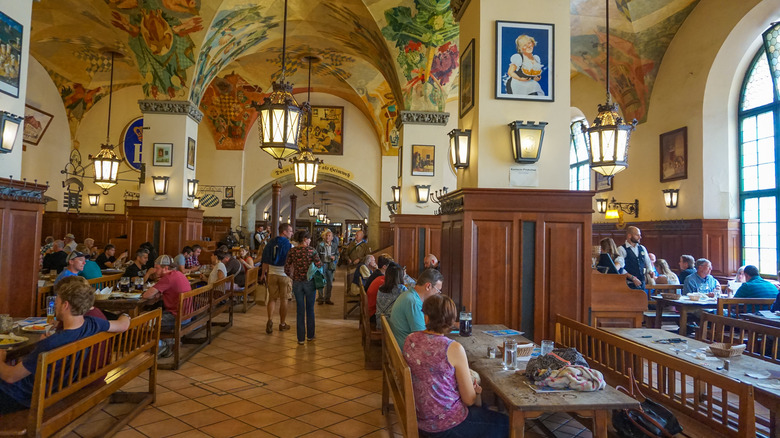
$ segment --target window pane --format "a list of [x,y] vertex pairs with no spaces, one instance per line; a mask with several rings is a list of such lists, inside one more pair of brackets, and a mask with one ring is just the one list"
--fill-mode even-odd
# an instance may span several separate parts
[[757,116],[757,138],[770,138],[774,136],[773,112],[765,112]]
[[743,144],[743,150],[742,154],[743,158],[742,166],[753,166],[758,164],[758,142],[754,141],[750,141]]
[[743,131],[742,136],[743,142],[746,142],[756,140],[756,116],[748,117],[742,120],[742,130]]
[[745,110],[758,107],[772,102],[774,94],[770,71],[765,54],[763,50],[753,69],[749,74],[749,78],[746,85],[743,96],[742,109]]
[[774,141],[774,137],[767,138],[762,138],[756,143],[757,147],[758,157],[758,163],[773,163],[775,160]]
[[745,167],[743,170],[743,177],[744,191],[752,191],[757,190],[758,186],[757,175],[757,167],[753,166],[749,167]]
[[763,164],[758,166],[758,186],[759,190],[770,189],[775,188],[775,168],[774,164]]
[[763,248],[759,250],[759,263],[758,267],[760,273],[774,275],[777,273],[777,253],[775,249],[763,249]]

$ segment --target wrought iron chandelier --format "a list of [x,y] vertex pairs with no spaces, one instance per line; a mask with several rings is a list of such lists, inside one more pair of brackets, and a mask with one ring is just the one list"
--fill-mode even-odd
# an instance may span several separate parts
[[111,67],[109,91],[109,101],[107,121],[107,128],[106,143],[101,145],[101,150],[93,159],[95,173],[94,182],[103,189],[105,195],[112,186],[117,185],[119,164],[121,163],[121,159],[113,152],[114,146],[110,141],[110,131],[113,83],[114,63],[116,52],[111,51]]

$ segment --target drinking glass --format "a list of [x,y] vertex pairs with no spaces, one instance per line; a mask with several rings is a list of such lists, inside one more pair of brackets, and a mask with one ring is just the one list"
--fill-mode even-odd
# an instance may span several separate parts
[[463,311],[465,312],[460,312],[459,335],[465,337],[472,336],[472,316],[471,312],[467,312]]
[[552,340],[542,340],[541,345],[541,349],[540,354],[543,356],[548,354],[552,352],[554,348],[554,341]]
[[55,317],[55,301],[56,297],[54,296],[51,296],[47,297],[47,323],[51,325],[54,321]]
[[504,351],[503,370],[513,370],[517,369],[516,353],[517,353],[516,349],[517,345],[516,341],[512,339],[505,339],[504,344]]

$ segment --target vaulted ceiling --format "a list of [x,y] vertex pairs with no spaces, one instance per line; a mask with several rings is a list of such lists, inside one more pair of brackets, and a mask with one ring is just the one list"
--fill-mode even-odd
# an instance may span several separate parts
[[[140,85],[147,99],[190,99],[204,111],[206,124],[220,149],[242,149],[255,114],[251,105],[270,91],[271,80],[281,75],[284,0],[46,0],[34,3],[30,53],[44,66],[58,87],[68,115],[72,136],[86,112],[108,92],[110,61],[103,49],[111,49],[126,55],[115,62],[115,88]],[[286,77],[300,93],[306,90],[308,64],[303,57],[313,54],[319,61],[312,68],[312,90],[336,95],[356,105],[372,123],[383,155],[396,155],[395,117],[401,109],[442,111],[447,101],[457,98],[459,45],[458,29],[446,0],[289,0]],[[667,46],[698,0],[610,0],[611,22],[612,92],[627,118],[645,119],[653,83]],[[604,83],[604,0],[571,0],[571,69]]]

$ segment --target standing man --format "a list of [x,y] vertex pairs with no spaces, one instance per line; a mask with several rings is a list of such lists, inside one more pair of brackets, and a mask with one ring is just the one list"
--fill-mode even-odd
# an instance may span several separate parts
[[706,293],[713,292],[720,289],[720,285],[716,279],[710,274],[712,270],[712,264],[707,258],[701,258],[695,261],[696,273],[687,277],[684,282],[683,295],[686,295],[692,292],[699,292]]
[[72,276],[77,276],[84,268],[86,261],[85,254],[77,251],[73,251],[68,255],[67,260],[68,266],[59,274],[55,280],[54,284],[55,286],[63,279]]
[[270,334],[274,331],[272,318],[275,308],[276,301],[279,300],[279,312],[280,318],[279,331],[289,330],[290,326],[286,324],[287,308],[287,301],[292,293],[292,280],[286,275],[284,268],[288,253],[292,246],[290,242],[293,232],[292,225],[283,222],[278,229],[279,235],[267,243],[262,254],[262,273],[259,282],[266,278],[269,295],[267,306],[268,319],[266,325],[266,333]]
[[268,233],[263,225],[258,225],[252,239],[253,247],[254,250],[260,252],[265,244],[268,238]]
[[776,287],[771,283],[763,279],[759,274],[758,268],[752,265],[747,265],[744,270],[744,274],[747,281],[739,287],[733,298],[774,298],[778,295]]
[[422,309],[423,302],[429,297],[441,292],[443,277],[441,273],[434,269],[426,269],[418,278],[417,283],[414,287],[403,292],[396,300],[392,308],[389,323],[393,333],[401,349],[403,347],[406,337],[413,332],[425,330],[425,319]]
[[365,235],[362,230],[358,230],[355,235],[355,239],[350,243],[346,250],[346,254],[348,259],[349,264],[355,265],[361,262],[371,251],[365,239]]
[[695,264],[696,262],[693,256],[689,255],[681,255],[679,262],[679,267],[681,271],[678,277],[680,284],[684,286],[685,281],[688,276],[696,273]]
[[618,248],[618,254],[625,259],[625,271],[631,276],[627,276],[627,284],[629,288],[643,290],[645,289],[645,274],[649,272],[653,272],[653,266],[645,247],[640,244],[641,236],[641,232],[636,226],[629,226],[626,230],[626,243]]

